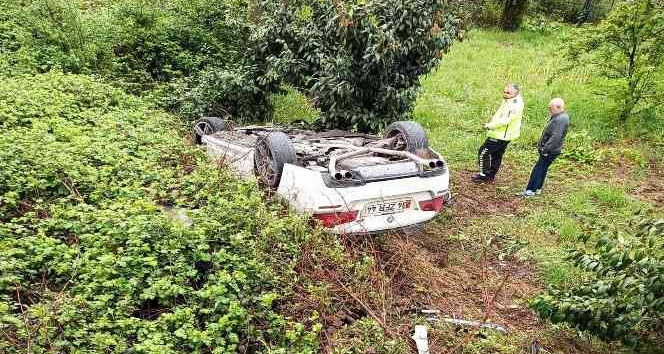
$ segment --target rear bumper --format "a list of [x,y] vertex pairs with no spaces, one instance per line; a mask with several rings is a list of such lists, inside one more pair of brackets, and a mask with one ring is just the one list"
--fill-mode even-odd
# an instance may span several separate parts
[[[335,212],[358,211],[358,216],[354,221],[332,227],[330,231],[339,234],[351,234],[378,233],[424,223],[435,217],[439,212],[419,210],[419,202],[441,197],[445,200],[445,208],[451,197],[449,190],[449,175],[447,171],[443,174],[427,177],[418,176],[374,182],[359,186],[336,188],[326,186],[320,173],[297,166],[287,164],[284,168],[280,185],[276,192],[286,199],[298,212],[313,214]],[[366,206],[371,203],[406,199],[413,201],[413,208],[399,213],[375,216],[367,216],[364,212]]]
[[439,213],[435,212],[409,211],[396,214],[386,215],[364,219],[360,218],[353,222],[339,225],[329,231],[338,234],[368,234],[381,233],[406,227],[425,223],[435,217]]

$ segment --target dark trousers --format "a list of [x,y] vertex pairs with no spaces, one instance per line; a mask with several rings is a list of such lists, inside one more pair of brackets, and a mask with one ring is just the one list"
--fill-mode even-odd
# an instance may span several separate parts
[[479,172],[483,175],[490,179],[493,179],[499,170],[503,156],[509,143],[509,141],[500,140],[491,138],[488,138],[480,148],[478,154]]
[[540,154],[539,158],[532,171],[529,182],[526,189],[534,192],[542,188],[547,175],[548,170],[550,166],[558,156],[558,154],[551,154],[544,156]]

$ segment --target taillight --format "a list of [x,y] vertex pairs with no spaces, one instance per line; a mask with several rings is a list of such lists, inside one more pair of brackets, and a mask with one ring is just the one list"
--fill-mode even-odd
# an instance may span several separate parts
[[324,227],[331,228],[335,226],[355,221],[358,215],[358,211],[349,211],[347,212],[337,212],[317,214],[313,215],[314,219],[319,220]]
[[441,210],[443,208],[444,204],[444,198],[442,197],[437,197],[431,200],[423,201],[419,202],[420,209],[423,211],[433,211],[437,212]]

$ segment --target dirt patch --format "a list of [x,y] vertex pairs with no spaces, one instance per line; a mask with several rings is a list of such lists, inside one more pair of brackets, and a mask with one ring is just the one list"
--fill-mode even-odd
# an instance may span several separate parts
[[656,208],[664,208],[664,166],[662,166],[653,161],[651,161],[649,165],[648,173],[645,179],[640,184],[635,193],[636,196],[641,199],[652,203]]
[[465,170],[454,173],[451,183],[454,187],[453,194],[454,198],[453,215],[453,220],[456,222],[466,223],[469,219],[487,216],[506,216],[508,217],[522,215],[524,211],[523,206],[525,200],[503,190],[512,187],[505,184],[502,180],[510,180],[510,171],[504,169],[501,173],[508,176],[493,183],[487,183],[477,184],[472,181],[472,177],[476,172]]
[[[296,296],[297,313],[310,313],[314,310],[320,314],[325,329],[322,335],[323,349],[329,353],[334,346],[335,332],[363,317],[370,317],[383,327],[390,337],[403,339],[407,343],[412,344],[410,337],[415,318],[423,316],[421,310],[440,310],[440,316],[479,321],[487,321],[500,324],[512,331],[533,334],[543,329],[535,313],[527,307],[527,300],[544,289],[533,264],[502,254],[506,241],[497,236],[490,242],[479,240],[454,241],[450,237],[475,219],[490,216],[514,216],[523,213],[523,200],[500,190],[501,184],[476,185],[471,181],[472,171],[455,172],[455,205],[449,212],[450,219],[440,223],[433,223],[420,232],[411,235],[395,234],[378,237],[358,236],[332,237],[326,242],[340,241],[344,247],[344,255],[331,255],[321,251],[322,244],[312,245],[305,250],[298,272],[317,286],[302,289]],[[453,351],[446,341],[432,341],[432,353],[443,353]]]

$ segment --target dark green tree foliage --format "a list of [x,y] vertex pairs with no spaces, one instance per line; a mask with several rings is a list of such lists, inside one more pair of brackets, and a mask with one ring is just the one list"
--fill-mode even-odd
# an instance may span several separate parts
[[536,13],[554,19],[561,20],[565,22],[572,23],[597,22],[605,18],[617,3],[625,0],[539,0],[537,1],[532,1],[530,5],[529,13]]
[[257,2],[255,32],[252,40],[258,57],[264,58],[266,67],[265,81],[281,79],[304,91],[316,101],[322,112],[321,121],[323,127],[376,131],[390,122],[409,118],[418,91],[420,76],[432,70],[439,61],[443,52],[450,47],[457,25],[451,13],[440,0],[416,0],[412,1],[392,0],[345,1],[335,0],[303,1],[262,1]]
[[255,66],[246,65],[235,68],[226,68],[215,66],[211,66],[201,71],[195,76],[183,80],[184,84],[177,86],[175,94],[169,94],[177,100],[173,106],[178,108],[180,113],[191,119],[207,115],[223,117],[228,117],[237,122],[264,122],[272,116],[272,104],[269,98],[271,94],[279,91],[279,80],[261,80],[262,72]]
[[532,304],[541,316],[556,322],[565,322],[580,330],[591,332],[603,339],[612,341],[619,340],[627,345],[642,348],[646,353],[663,344],[662,330],[664,326],[664,220],[643,219],[635,228],[635,234],[628,237],[621,235],[605,235],[600,237],[591,250],[580,249],[572,251],[569,258],[576,266],[591,274],[585,282],[569,289],[550,288],[546,295],[540,295]]
[[504,30],[509,31],[516,31],[520,27],[527,10],[529,4],[529,0],[505,0],[502,17],[502,26]]
[[590,67],[605,79],[603,86],[606,93],[618,103],[618,116],[622,123],[632,116],[647,112],[653,108],[662,105],[664,95],[659,88],[664,82],[664,3],[651,0],[636,0],[618,3],[607,19],[596,26],[582,28],[575,32],[570,41],[567,55],[575,66]]
[[[47,73],[0,80],[0,251],[0,351],[4,353],[234,353],[238,352],[317,353],[317,324],[299,325],[278,313],[279,301],[293,291],[292,287],[300,246],[312,231],[303,219],[283,214],[283,206],[264,202],[262,194],[250,183],[232,178],[210,163],[200,150],[184,144],[178,135],[174,117],[154,110],[142,100],[82,75]],[[187,209],[191,218],[191,225],[165,206]]]

